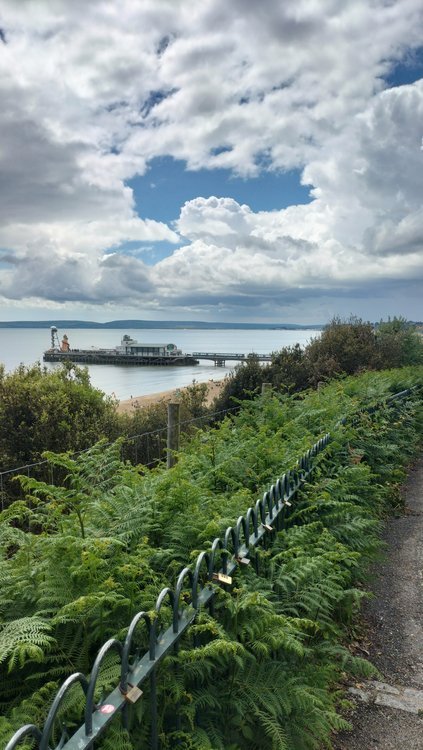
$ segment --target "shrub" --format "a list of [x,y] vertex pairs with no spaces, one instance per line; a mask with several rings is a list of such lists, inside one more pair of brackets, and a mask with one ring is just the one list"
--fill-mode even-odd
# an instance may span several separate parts
[[385,322],[381,321],[376,328],[375,338],[377,347],[377,365],[381,368],[423,364],[423,336],[419,334],[414,325],[408,322],[403,318],[394,318]]
[[39,460],[43,451],[76,451],[87,448],[103,437],[111,439],[118,437],[118,421],[115,408],[115,402],[90,384],[88,370],[66,363],[52,372],[38,364],[28,367],[22,365],[13,372],[6,374],[0,365],[0,458],[2,467],[7,468]]
[[336,316],[323,331],[320,337],[313,340],[306,348],[306,356],[310,373],[310,384],[315,385],[320,381],[329,379],[334,376],[342,373],[353,374],[361,370],[374,368],[376,361],[376,345],[374,329],[371,323],[365,323],[360,318],[352,317],[346,322]]

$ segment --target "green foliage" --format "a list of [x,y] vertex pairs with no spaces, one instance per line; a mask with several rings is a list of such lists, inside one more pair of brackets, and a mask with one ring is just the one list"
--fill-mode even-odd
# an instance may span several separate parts
[[0,453],[3,466],[8,467],[39,459],[43,450],[61,451],[66,450],[76,451],[87,447],[105,435],[112,437],[117,435],[113,420],[115,412],[114,403],[101,392],[90,386],[87,370],[65,364],[51,372],[37,364],[31,367],[20,366],[15,372],[9,374],[1,373],[0,382]]
[[32,660],[41,662],[50,648],[53,644],[54,640],[49,634],[51,627],[48,622],[35,615],[30,617],[24,617],[19,619],[15,619],[11,622],[4,625],[0,632],[0,664],[7,661],[7,668],[10,673],[17,667],[22,667],[28,660]]
[[[211,748],[312,750],[329,743],[330,733],[346,724],[338,714],[342,699],[336,687],[344,673],[369,675],[371,666],[351,653],[346,644],[363,596],[367,565],[380,550],[380,520],[397,504],[405,467],[421,439],[421,411],[419,397],[370,413],[365,410],[406,387],[422,383],[422,368],[406,368],[390,372],[367,372],[300,395],[267,395],[245,403],[241,411],[212,431],[196,431],[172,470],[146,472],[121,460],[121,444],[100,444],[79,456],[45,454],[56,482],[21,478],[25,499],[17,501],[0,514],[0,609],[1,707],[0,737],[5,740],[32,714],[41,724],[57,685],[73,671],[89,672],[98,649],[109,636],[123,638],[129,621],[138,610],[152,611],[159,590],[174,583],[179,571],[252,504],[264,490],[328,429],[333,434],[329,448],[316,459],[316,471],[286,513],[285,525],[270,547],[257,549],[256,562],[237,571],[232,591],[217,590],[214,616],[203,610],[181,641],[178,653],[169,655],[158,672],[159,731],[162,747]],[[100,743],[107,750],[111,744],[124,750],[147,743],[149,727],[149,690],[145,685],[145,694],[130,713],[128,733],[115,724]],[[69,726],[80,724],[84,699],[77,687],[63,708]],[[99,692],[113,688],[118,682],[118,664],[112,656],[100,673]],[[139,627],[136,646],[142,654],[148,649],[145,631]],[[169,612],[164,607],[163,624],[169,623]],[[349,417],[345,425],[338,422],[342,415]]]
[[285,347],[272,355],[272,361],[270,365],[262,367],[257,362],[237,367],[234,373],[228,378],[219,399],[220,408],[229,408],[236,400],[250,399],[251,391],[257,393],[263,382],[270,382],[276,391],[292,393],[316,386],[334,378],[363,371],[423,364],[423,339],[414,326],[402,318],[395,318],[386,322],[382,321],[376,326],[352,316],[346,320],[336,317],[325,327],[320,336],[314,338],[304,349],[299,345]]
[[[135,399],[130,413],[118,414],[119,435],[125,438],[122,448],[124,457],[129,460],[135,465],[142,464],[146,466],[156,465],[161,461],[166,460],[166,446],[168,401],[163,399],[158,402],[142,407]],[[180,417],[182,437],[189,435],[197,428],[195,424],[201,425],[201,419],[210,413],[210,409],[206,406],[207,384],[193,381],[191,385],[183,389],[177,396],[180,406]]]
[[423,339],[422,335],[418,333],[415,327],[403,318],[394,318],[385,322],[381,321],[376,329],[376,341],[378,352],[378,363],[380,367],[398,367],[410,365],[423,364]]
[[335,317],[323,331],[320,337],[314,339],[307,348],[306,355],[311,373],[310,380],[311,384],[317,384],[320,380],[325,380],[341,373],[351,374],[374,366],[376,350],[374,330],[372,324],[363,322],[360,318],[351,317],[347,322]]
[[268,370],[269,380],[277,390],[292,392],[301,391],[306,389],[310,386],[311,378],[311,368],[309,359],[306,355],[306,352],[298,343],[293,346],[286,347],[272,355],[272,362]]
[[237,401],[251,398],[258,394],[263,382],[269,382],[266,378],[267,367],[262,367],[256,357],[251,357],[244,363],[237,366],[234,371],[225,378],[225,384],[221,393],[215,402],[215,406],[216,410],[223,410],[232,408]]
[[[88,448],[101,439],[114,440],[119,436],[123,438],[121,445],[122,456],[133,464],[153,465],[166,458],[167,402],[164,400],[141,409],[136,402],[131,414],[117,414],[115,402],[90,385],[87,370],[65,363],[52,372],[37,365],[30,367],[21,366],[14,373],[4,374],[4,368],[0,367],[0,461],[3,471],[31,463],[30,475],[39,479],[48,477],[51,484],[60,482],[67,470],[57,461],[39,463],[43,452],[64,451],[76,452]],[[194,382],[180,393],[180,414],[183,434],[190,434],[196,429],[194,421],[207,416],[209,410],[205,404],[207,385]],[[20,493],[13,473],[2,478],[0,503],[4,507]]]

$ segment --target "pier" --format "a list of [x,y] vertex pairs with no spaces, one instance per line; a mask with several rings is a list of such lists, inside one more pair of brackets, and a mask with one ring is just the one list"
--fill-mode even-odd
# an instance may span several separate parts
[[198,360],[206,360],[213,361],[216,366],[221,367],[225,366],[227,360],[232,361],[247,362],[251,359],[255,359],[260,361],[271,362],[272,358],[271,354],[262,354],[252,353],[248,354],[236,353],[202,352],[193,352],[192,356]]
[[60,343],[57,326],[52,326],[50,330],[51,336],[51,347],[43,354],[43,360],[49,362],[61,362],[65,361],[89,365],[104,364],[139,366],[187,366],[198,365],[200,360],[212,361],[216,367],[224,367],[227,361],[240,362],[247,362],[253,360],[265,362],[271,362],[272,358],[271,354],[260,354],[253,352],[247,354],[236,352],[194,352],[190,354],[183,353],[174,343],[161,343],[139,342],[133,339],[127,333],[122,337],[121,344],[113,348],[103,349],[93,347],[89,349],[71,349],[68,337],[65,333]]
[[116,353],[112,349],[109,353],[108,351],[72,350],[66,352],[54,350],[44,352],[43,360],[47,362],[62,362],[66,361],[78,364],[96,365],[100,364],[133,366],[192,366],[200,364],[194,356],[190,355],[158,356],[128,355]]
[[103,364],[111,365],[150,366],[191,366],[200,364],[192,354],[185,354],[172,343],[142,343],[133,339],[127,333],[123,336],[120,345],[110,349],[92,348],[88,350],[82,349],[71,349],[68,337],[65,333],[61,342],[59,342],[57,326],[51,326],[51,346],[43,355],[43,360],[49,362],[68,362],[92,365]]

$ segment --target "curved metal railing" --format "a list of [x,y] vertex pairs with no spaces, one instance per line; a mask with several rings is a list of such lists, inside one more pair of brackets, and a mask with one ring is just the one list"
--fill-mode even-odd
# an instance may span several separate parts
[[[201,551],[192,568],[187,566],[180,573],[174,589],[167,587],[158,594],[153,617],[143,611],[137,613],[132,620],[123,643],[113,638],[109,639],[98,652],[89,679],[81,673],[74,673],[66,679],[54,698],[43,728],[30,724],[21,727],[8,742],[5,750],[14,750],[26,737],[32,737],[40,750],[51,750],[50,738],[63,701],[68,692],[78,682],[85,696],[85,716],[83,725],[69,738],[66,728],[54,750],[86,750],[101,735],[116,715],[121,713],[125,724],[128,706],[142,696],[141,686],[149,679],[150,687],[151,748],[158,748],[156,671],[158,666],[170,649],[177,644],[202,607],[212,609],[216,586],[231,586],[233,575],[239,567],[249,563],[251,551],[260,544],[276,530],[283,528],[284,517],[298,491],[315,467],[314,458],[325,449],[332,436],[326,432],[297,462],[295,468],[283,474],[257,502],[238,518],[235,524],[227,528],[223,538],[216,538],[208,551]],[[95,700],[95,691],[101,667],[110,650],[116,650],[120,659],[120,683],[98,704]],[[149,646],[146,653],[131,661],[134,639],[137,627],[145,627]],[[163,606],[169,606],[171,613],[171,626],[160,630],[160,614]],[[388,405],[411,394],[409,389],[386,399]]]

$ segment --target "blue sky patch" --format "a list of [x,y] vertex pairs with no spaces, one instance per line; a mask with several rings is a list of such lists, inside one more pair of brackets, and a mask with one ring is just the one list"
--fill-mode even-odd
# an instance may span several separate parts
[[293,204],[306,204],[310,202],[309,187],[302,186],[300,182],[300,170],[294,170],[283,173],[264,171],[256,178],[245,179],[232,176],[232,172],[227,169],[188,171],[183,160],[175,160],[171,157],[159,157],[152,160],[148,172],[143,176],[134,178],[126,183],[133,189],[136,208],[141,217],[169,223],[179,218],[181,207],[185,202],[198,197],[231,197],[241,204],[247,204],[254,212],[278,210]]
[[139,259],[148,266],[152,266],[164,258],[172,254],[176,248],[186,243],[186,240],[179,243],[171,243],[167,241],[159,241],[155,242],[151,241],[131,241],[125,242],[113,247],[109,248],[105,254],[108,255],[114,253],[133,256]]
[[388,75],[384,76],[384,80],[388,87],[391,88],[403,85],[411,84],[423,77],[423,46],[408,53],[406,57],[400,62],[394,66]]

